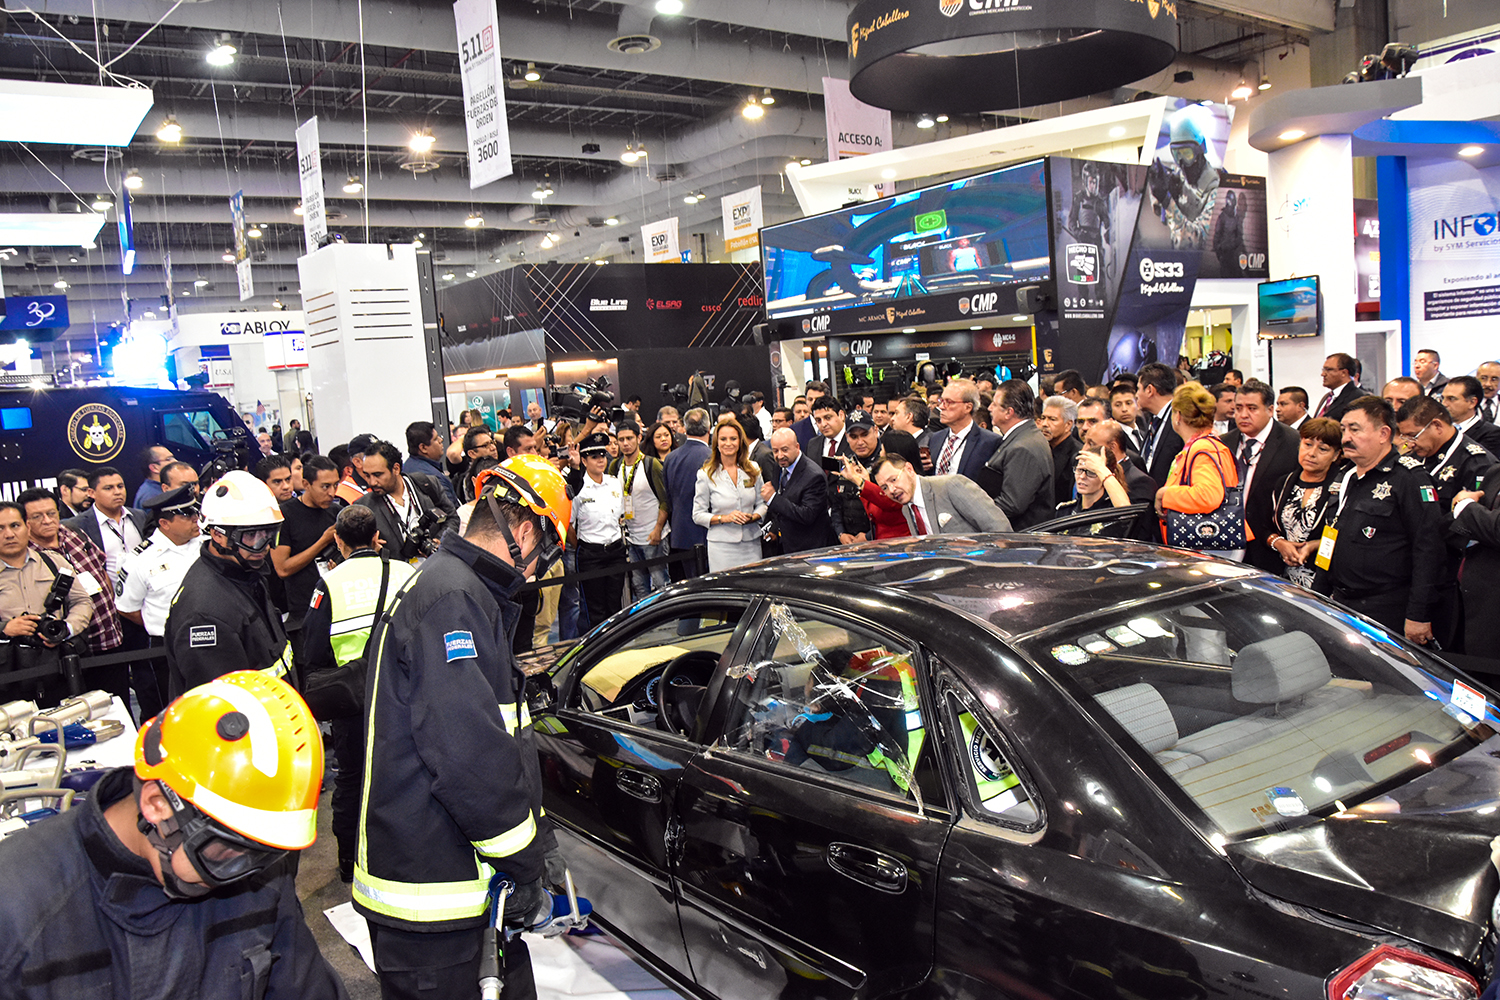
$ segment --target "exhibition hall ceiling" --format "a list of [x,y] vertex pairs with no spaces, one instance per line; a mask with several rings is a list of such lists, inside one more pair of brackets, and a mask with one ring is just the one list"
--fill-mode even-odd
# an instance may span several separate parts
[[[514,176],[470,191],[452,5],[446,0],[219,0],[173,4],[156,0],[49,0],[0,14],[0,80],[149,86],[155,102],[129,147],[0,142],[0,213],[76,213],[120,197],[126,174],[139,178],[132,200],[137,255],[134,275],[121,276],[114,208],[94,247],[23,248],[0,262],[7,294],[53,294],[56,282],[66,282],[75,326],[123,320],[122,291],[134,301],[137,318],[165,292],[167,252],[180,311],[241,309],[233,267],[223,259],[232,242],[228,196],[242,189],[253,238],[256,295],[244,308],[297,307],[297,258],[303,251],[294,129],[313,115],[319,116],[330,229],[353,241],[421,241],[456,280],[525,262],[640,261],[640,224],[675,215],[693,260],[721,260],[720,196],[762,185],[767,225],[801,215],[782,173],[789,162],[825,160],[822,78],[847,76],[846,19],[854,4],[840,0],[687,0],[677,16],[657,12],[657,4],[595,0],[498,0]],[[1181,0],[1179,61],[1151,80],[1078,101],[998,114],[955,115],[933,128],[917,128],[918,115],[895,115],[894,143],[903,146],[1158,94],[1222,101],[1242,78],[1253,83],[1333,21],[1333,2]],[[179,142],[156,137],[168,116],[182,128]],[[434,141],[425,153],[412,148],[412,136],[426,131]],[[620,161],[627,146],[647,152],[632,165]],[[765,113],[754,121],[741,113],[751,100]]]

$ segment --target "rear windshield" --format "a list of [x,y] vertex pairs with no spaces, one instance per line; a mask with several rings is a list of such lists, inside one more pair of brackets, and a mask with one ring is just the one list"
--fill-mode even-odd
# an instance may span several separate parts
[[1294,588],[1259,579],[1229,583],[1066,624],[1031,637],[1023,644],[1035,661],[1083,690],[1085,706],[1110,733],[1122,734],[1154,762],[1156,779],[1178,785],[1230,840],[1295,825],[1357,805],[1419,775],[1488,738],[1500,718],[1484,692],[1437,659],[1394,642],[1383,630],[1324,604]]

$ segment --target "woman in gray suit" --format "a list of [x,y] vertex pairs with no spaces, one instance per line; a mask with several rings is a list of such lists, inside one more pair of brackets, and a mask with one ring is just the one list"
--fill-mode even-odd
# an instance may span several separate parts
[[761,476],[758,466],[749,460],[746,435],[737,420],[722,420],[715,429],[711,457],[696,476],[693,516],[694,523],[706,527],[709,570],[713,573],[761,559],[760,524],[766,510],[766,503],[761,500]]

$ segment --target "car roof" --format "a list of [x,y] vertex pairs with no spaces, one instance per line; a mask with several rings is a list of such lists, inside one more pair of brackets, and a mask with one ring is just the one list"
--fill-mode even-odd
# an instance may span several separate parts
[[1133,541],[1048,534],[978,534],[897,539],[813,551],[771,559],[717,575],[714,580],[735,590],[762,590],[773,580],[812,580],[808,596],[826,595],[851,586],[897,590],[911,598],[958,609],[981,619],[1005,637],[1023,636],[1080,616],[1226,580],[1258,575],[1254,569],[1193,553]]

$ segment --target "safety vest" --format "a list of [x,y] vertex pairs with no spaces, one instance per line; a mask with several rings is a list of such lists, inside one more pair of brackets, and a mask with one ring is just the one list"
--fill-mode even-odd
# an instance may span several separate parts
[[[364,655],[380,595],[383,560],[377,557],[364,556],[347,560],[327,574],[322,582],[328,596],[331,622],[330,640],[336,664],[339,668]],[[390,560],[385,604],[389,607],[397,591],[417,571],[405,562]]]
[[862,702],[870,709],[889,734],[896,737],[906,760],[892,759],[877,746],[867,757],[877,769],[884,769],[902,791],[909,791],[909,779],[925,742],[925,727],[919,701],[916,673],[909,656],[904,654],[887,654],[872,662],[871,669],[859,673],[856,686]]

